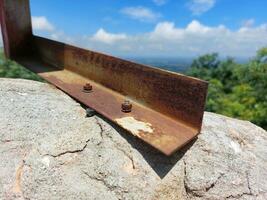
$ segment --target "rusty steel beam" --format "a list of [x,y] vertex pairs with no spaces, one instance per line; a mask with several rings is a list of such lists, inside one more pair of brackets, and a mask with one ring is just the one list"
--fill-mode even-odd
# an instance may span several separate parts
[[[180,74],[167,71],[131,62],[121,59],[92,51],[79,48],[33,35],[32,30],[29,4],[29,0],[0,0],[1,25],[2,29],[5,51],[6,56],[16,61],[36,73],[68,94],[80,102],[92,108],[113,122],[157,149],[167,155],[171,154],[189,142],[200,133],[208,85],[207,82]],[[130,99],[130,103],[124,101]]]

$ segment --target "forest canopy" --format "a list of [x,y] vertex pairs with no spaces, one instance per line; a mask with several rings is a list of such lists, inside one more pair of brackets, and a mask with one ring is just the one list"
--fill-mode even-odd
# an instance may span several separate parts
[[218,53],[214,53],[201,56],[194,60],[190,68],[187,72],[188,75],[200,78],[209,81],[209,90],[206,108],[207,111],[213,112],[236,118],[250,121],[262,127],[267,130],[267,48],[262,48],[257,52],[256,56],[247,63],[243,64],[239,64],[232,58],[228,58],[220,61]]

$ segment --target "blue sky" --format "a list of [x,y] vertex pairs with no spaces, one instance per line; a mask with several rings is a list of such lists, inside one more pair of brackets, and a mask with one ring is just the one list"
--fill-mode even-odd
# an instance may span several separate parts
[[43,1],[39,0],[31,0],[31,10],[33,18],[33,27],[36,34],[57,40],[74,44],[81,47],[88,48],[120,56],[136,56],[189,57],[217,51],[223,56],[250,57],[254,55],[256,50],[263,46],[267,45],[267,12],[264,10],[267,6],[267,0],[97,0],[47,0]]

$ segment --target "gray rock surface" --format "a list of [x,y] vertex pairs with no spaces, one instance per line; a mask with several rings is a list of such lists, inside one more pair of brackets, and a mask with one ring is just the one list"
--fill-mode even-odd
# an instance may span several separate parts
[[87,118],[85,110],[76,102],[62,92],[48,84],[22,80],[0,79],[0,199],[6,200],[13,199],[81,199],[110,200],[122,199],[137,200],[149,200],[160,199],[164,200],[195,199],[267,199],[267,132],[249,122],[229,118],[211,113],[205,113],[203,128],[202,132],[197,139],[185,148],[169,158],[162,155],[147,145],[115,126],[108,123],[99,116]]

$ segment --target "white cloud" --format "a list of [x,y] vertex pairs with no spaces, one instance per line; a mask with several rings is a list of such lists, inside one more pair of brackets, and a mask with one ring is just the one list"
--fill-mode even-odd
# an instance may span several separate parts
[[33,31],[36,35],[40,35],[44,37],[47,37],[53,40],[61,40],[68,43],[74,43],[74,38],[69,36],[63,31],[59,30],[44,16],[33,16],[32,19],[32,23]]
[[154,31],[149,34],[150,38],[151,39],[156,40],[160,38],[161,39],[165,40],[169,40],[182,39],[183,35],[182,31],[181,29],[177,29],[175,28],[175,24],[171,22],[160,22],[162,23],[158,23],[155,28]]
[[[233,31],[223,25],[214,26],[214,27],[203,25],[199,21],[193,20],[184,28],[175,26],[174,22],[161,22],[156,25],[153,31],[136,35],[127,35],[123,34],[123,40],[115,40],[111,43],[103,43],[103,41],[95,40],[95,36],[89,38],[89,42],[85,45],[86,41],[82,42],[84,47],[117,55],[152,56],[196,56],[207,53],[216,52],[220,53],[223,56],[227,56],[244,57],[253,56],[258,49],[267,45],[267,24],[263,24],[257,27],[249,27],[243,26],[238,29],[239,30]],[[107,35],[113,36],[112,32]]]
[[106,32],[105,30],[101,28],[101,29],[98,30],[91,39],[95,41],[104,43],[108,44],[112,44],[118,41],[123,40],[127,38],[126,34],[114,34]]
[[168,0],[153,0],[154,3],[159,6],[166,4]]
[[246,27],[250,27],[254,25],[255,21],[256,20],[252,18],[250,19],[244,20],[242,23],[243,26]]
[[48,37],[54,40],[62,40],[63,38],[64,42],[70,43],[74,43],[75,39],[74,38],[69,36],[62,31],[58,30],[56,30],[52,31],[51,33],[49,33]]
[[125,56],[164,56],[168,57],[173,56],[179,57],[186,56],[196,56],[207,53],[216,52],[223,56],[246,57],[255,55],[255,52],[260,48],[267,45],[267,24],[262,24],[258,26],[252,26],[252,19],[248,23],[244,23],[238,30],[232,30],[223,25],[209,26],[203,24],[196,20],[193,20],[184,27],[178,26],[173,22],[165,21],[156,24],[153,30],[140,34],[131,34],[107,32],[105,29],[101,28],[93,35],[77,36],[70,36],[54,28],[54,31],[38,34],[50,38],[82,47],[114,55]]
[[216,2],[216,0],[189,0],[188,7],[191,11],[193,15],[200,15],[206,12],[212,8],[213,8]]
[[52,31],[54,30],[54,26],[50,23],[46,17],[42,16],[33,16],[32,19],[32,25],[34,30],[43,31]]
[[149,9],[144,7],[139,6],[137,7],[127,7],[122,9],[121,12],[122,13],[128,16],[133,19],[136,19],[142,21],[153,21],[157,20],[160,16],[160,14],[158,13],[156,13]]

